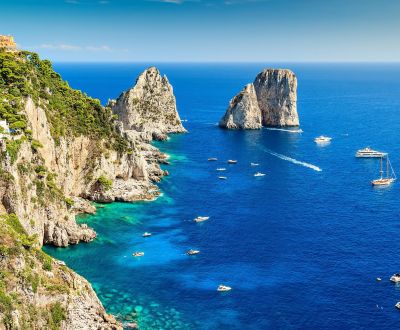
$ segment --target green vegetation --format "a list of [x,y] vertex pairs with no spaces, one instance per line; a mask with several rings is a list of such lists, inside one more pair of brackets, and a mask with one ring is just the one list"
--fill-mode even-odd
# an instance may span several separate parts
[[59,302],[58,302],[53,305],[52,305],[50,309],[51,317],[51,321],[52,329],[57,330],[55,329],[59,329],[62,321],[66,319],[65,311],[64,309]]
[[[47,60],[40,60],[39,56],[35,53],[23,51],[11,53],[0,50],[0,119],[6,119],[10,127],[15,133],[22,132],[29,136],[26,117],[22,112],[26,97],[31,97],[36,104],[41,106],[45,110],[50,126],[51,134],[57,143],[62,136],[77,136],[84,135],[96,140],[105,139],[109,140],[109,147],[122,153],[127,147],[127,142],[115,132],[114,123],[115,118],[109,108],[101,106],[100,101],[90,97],[78,90],[72,89],[67,82],[62,80],[59,74],[53,70],[51,62]],[[13,145],[9,147],[15,160],[18,151],[17,146]],[[33,139],[32,147],[35,151],[42,146]]]
[[106,191],[110,189],[111,189],[112,185],[112,180],[108,179],[104,176],[103,175],[98,178],[98,182],[105,192]]

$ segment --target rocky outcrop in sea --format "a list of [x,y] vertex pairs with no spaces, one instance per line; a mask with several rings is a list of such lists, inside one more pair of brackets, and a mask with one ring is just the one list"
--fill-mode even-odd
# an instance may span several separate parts
[[168,133],[182,133],[186,132],[182,124],[177,110],[175,97],[173,93],[173,89],[166,76],[161,76],[157,68],[151,67],[139,75],[134,86],[119,96],[117,100],[111,100],[109,104],[114,114],[116,114],[123,125],[123,130],[138,132],[142,138],[148,141],[153,140],[165,140]]
[[297,110],[297,79],[295,75],[292,71],[285,69],[265,69],[257,75],[253,83],[246,85],[244,89],[231,100],[225,114],[219,123],[219,126],[228,129],[258,129],[263,126],[270,127],[280,127],[299,126],[299,120]]

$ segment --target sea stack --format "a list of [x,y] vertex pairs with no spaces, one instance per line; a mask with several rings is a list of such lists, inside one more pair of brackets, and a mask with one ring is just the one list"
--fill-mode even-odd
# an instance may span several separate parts
[[143,135],[147,135],[150,139],[161,140],[165,140],[168,133],[182,133],[186,131],[181,122],[176,106],[176,100],[173,93],[173,89],[166,76],[161,76],[159,70],[154,67],[150,67],[137,77],[135,86],[120,95],[116,101],[112,100],[109,104],[114,114],[118,115],[119,122],[122,122],[124,130],[133,130],[144,133]]
[[224,116],[218,126],[229,129],[258,129],[263,126],[268,127],[282,127],[299,126],[299,120],[297,110],[297,79],[295,75],[291,70],[285,69],[265,69],[257,75],[253,83],[246,85],[242,91],[232,99]]

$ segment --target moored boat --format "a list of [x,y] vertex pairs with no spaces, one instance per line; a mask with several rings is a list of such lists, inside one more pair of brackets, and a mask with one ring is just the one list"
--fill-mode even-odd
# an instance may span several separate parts
[[250,163],[251,166],[259,166],[259,164],[257,163]]
[[227,162],[230,164],[235,164],[239,161],[235,160],[228,160]]
[[218,159],[213,157],[212,158],[208,158],[208,161],[217,161]]
[[261,177],[267,175],[264,173],[258,172],[253,175],[256,177]]
[[366,148],[358,150],[355,155],[355,157],[360,158],[379,158],[383,157],[387,155],[387,153],[374,150],[369,147],[366,147]]
[[227,169],[225,168],[218,168],[215,170],[220,171],[224,171]]
[[140,257],[144,256],[144,252],[134,252],[132,255],[135,257]]
[[227,180],[227,177],[225,176],[219,176],[218,178],[221,180]]
[[200,253],[200,251],[199,250],[195,250],[191,249],[187,251],[186,254],[189,255],[195,255]]
[[400,273],[395,273],[397,274],[392,275],[390,279],[390,281],[396,283],[400,282]]
[[400,302],[397,302],[395,305],[396,308],[399,309],[400,309]]
[[223,285],[219,285],[217,289],[217,291],[222,292],[226,292],[231,290],[232,288],[228,286]]
[[371,183],[374,186],[388,186],[392,184],[396,179],[396,176],[394,171],[391,165],[388,155],[386,157],[386,176],[384,176],[383,163],[383,157],[381,157],[380,162],[380,178],[378,179],[372,180]]
[[314,141],[315,142],[318,144],[319,143],[328,143],[333,139],[330,137],[321,135],[321,136],[315,138]]
[[152,236],[152,234],[148,232],[146,232],[142,234],[142,237],[148,237]]
[[194,221],[197,222],[202,222],[207,220],[211,217],[205,216],[199,216],[195,218]]

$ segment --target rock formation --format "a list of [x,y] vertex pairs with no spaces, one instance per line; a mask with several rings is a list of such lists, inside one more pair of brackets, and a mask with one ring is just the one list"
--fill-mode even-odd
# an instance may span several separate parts
[[167,138],[166,134],[171,133],[182,133],[186,131],[182,125],[180,118],[177,111],[175,97],[173,93],[173,89],[166,76],[161,76],[158,70],[154,67],[150,67],[141,74],[137,79],[135,86],[120,95],[116,101],[112,100],[109,104],[112,110],[123,124],[124,130],[133,130],[142,133],[141,135],[146,139],[164,140]]
[[240,93],[231,100],[228,108],[224,116],[219,123],[220,127],[231,129],[258,129],[262,126],[272,127],[299,126],[299,120],[297,110],[297,81],[296,77],[292,71],[285,69],[266,69],[259,73],[252,84],[248,84]]

